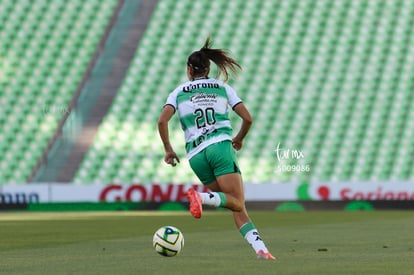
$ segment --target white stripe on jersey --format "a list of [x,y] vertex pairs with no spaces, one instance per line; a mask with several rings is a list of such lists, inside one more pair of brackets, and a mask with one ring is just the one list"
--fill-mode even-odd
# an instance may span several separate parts
[[[228,99],[221,97],[217,97],[217,104],[214,105],[216,113],[223,114],[227,113],[229,108],[228,107]],[[180,116],[187,116],[185,115],[193,114],[195,109],[193,104],[189,104],[188,100],[179,104],[178,107],[180,114]],[[206,108],[208,107],[207,105]]]
[[[197,129],[197,127],[193,127],[189,128],[184,131],[185,137],[186,142],[190,142],[197,138],[198,136],[202,135],[202,129]],[[220,121],[222,122],[217,122],[214,127],[214,128],[218,129],[224,127],[231,127],[231,125],[230,121]]]

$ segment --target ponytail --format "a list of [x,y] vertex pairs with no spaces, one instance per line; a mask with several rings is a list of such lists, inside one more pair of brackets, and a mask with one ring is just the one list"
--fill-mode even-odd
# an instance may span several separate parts
[[205,42],[203,47],[198,51],[192,53],[188,58],[187,65],[191,67],[195,75],[201,75],[207,73],[210,66],[210,60],[214,62],[217,66],[219,70],[217,75],[223,74],[224,82],[228,80],[229,76],[228,69],[235,75],[237,75],[237,69],[242,69],[239,63],[229,56],[228,52],[222,49],[215,49],[211,48],[211,44],[210,37],[208,37]]

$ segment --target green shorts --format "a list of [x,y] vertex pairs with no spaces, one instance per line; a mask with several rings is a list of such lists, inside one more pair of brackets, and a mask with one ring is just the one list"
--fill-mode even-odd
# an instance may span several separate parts
[[200,152],[191,158],[189,161],[191,167],[197,176],[204,185],[207,185],[213,182],[219,176],[226,174],[237,173],[241,174],[238,164],[235,151],[230,140],[226,140],[210,145]]

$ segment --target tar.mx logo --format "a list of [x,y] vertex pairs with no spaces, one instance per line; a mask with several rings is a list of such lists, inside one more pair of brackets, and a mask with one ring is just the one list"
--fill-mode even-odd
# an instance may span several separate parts
[[304,154],[303,150],[288,148],[283,148],[280,142],[276,146],[275,153],[278,161],[278,165],[275,171],[276,173],[285,172],[309,172],[310,168],[308,164],[299,164],[300,160],[305,158],[305,154]]
[[303,151],[294,149],[287,149],[281,148],[281,146],[280,142],[279,142],[275,151],[278,161],[281,162],[282,160],[291,159],[296,159],[296,160],[304,158],[304,154]]

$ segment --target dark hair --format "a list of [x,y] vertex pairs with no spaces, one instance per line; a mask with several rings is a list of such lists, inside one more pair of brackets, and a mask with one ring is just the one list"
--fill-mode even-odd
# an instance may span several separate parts
[[240,64],[230,57],[228,51],[221,49],[215,49],[211,48],[210,36],[208,37],[205,42],[203,47],[198,51],[193,52],[188,58],[187,65],[191,67],[195,76],[202,75],[206,73],[210,66],[210,60],[214,62],[217,66],[219,70],[218,72],[218,76],[222,73],[224,76],[224,81],[228,80],[229,75],[228,68],[233,74],[237,75],[237,68],[241,69]]

